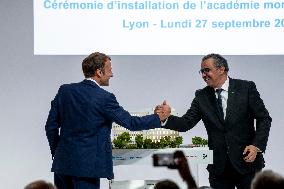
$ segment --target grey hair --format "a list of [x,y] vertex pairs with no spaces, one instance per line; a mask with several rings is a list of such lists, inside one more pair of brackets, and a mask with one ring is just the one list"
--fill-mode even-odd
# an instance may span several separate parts
[[202,62],[203,62],[208,59],[212,58],[214,61],[214,63],[215,67],[220,68],[220,67],[224,67],[226,72],[230,71],[229,70],[228,64],[226,59],[223,57],[221,55],[212,53],[213,54],[209,54],[205,56],[202,58]]

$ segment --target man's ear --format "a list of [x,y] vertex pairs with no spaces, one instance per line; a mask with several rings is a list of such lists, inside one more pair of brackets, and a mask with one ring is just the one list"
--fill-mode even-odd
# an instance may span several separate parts
[[223,73],[225,72],[225,67],[223,66],[218,69]]
[[99,76],[99,78],[102,77],[103,73],[102,73],[101,69],[97,69],[95,72],[95,76],[96,74],[98,78]]

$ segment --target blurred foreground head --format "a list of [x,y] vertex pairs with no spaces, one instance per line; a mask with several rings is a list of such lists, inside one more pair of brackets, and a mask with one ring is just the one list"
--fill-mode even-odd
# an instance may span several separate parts
[[260,172],[256,174],[255,178],[253,180],[251,185],[251,189],[284,189],[284,179],[280,174],[276,173],[271,170],[267,170]]
[[170,180],[162,180],[155,184],[154,189],[180,189],[176,183]]
[[39,181],[35,181],[31,183],[24,187],[26,188],[23,189],[56,189],[56,187],[51,183],[49,183],[43,180],[37,180]]

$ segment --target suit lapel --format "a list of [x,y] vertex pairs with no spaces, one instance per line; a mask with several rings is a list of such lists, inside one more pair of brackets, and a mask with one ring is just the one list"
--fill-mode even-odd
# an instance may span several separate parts
[[227,103],[226,116],[225,121],[227,121],[230,117],[232,115],[233,109],[235,106],[235,104],[237,100],[237,93],[235,83],[233,79],[229,78],[229,83],[228,96]]
[[219,119],[221,123],[224,123],[224,120],[221,115],[218,111],[217,104],[217,102],[214,89],[212,87],[208,87],[207,90],[209,103],[210,105],[210,107],[212,107],[214,112]]

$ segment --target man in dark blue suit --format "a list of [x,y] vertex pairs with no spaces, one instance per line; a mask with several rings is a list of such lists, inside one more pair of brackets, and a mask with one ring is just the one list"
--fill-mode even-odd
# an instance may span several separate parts
[[[260,170],[264,167],[264,161],[262,153],[265,152],[272,120],[256,88],[255,82],[229,78],[228,75],[229,68],[226,59],[220,55],[216,54],[210,54],[202,58],[200,74],[207,84],[205,88],[196,91],[195,96],[188,111],[182,117],[172,116],[168,113],[168,118],[164,124],[164,128],[180,131],[187,131],[195,126],[202,119],[208,135],[208,146],[213,152],[213,165],[208,165],[209,177],[209,181],[212,188],[219,189],[235,189],[236,186],[239,189],[249,189],[252,180],[256,172]],[[165,103],[156,108],[155,112],[170,112],[170,107]]]
[[120,106],[113,94],[108,92],[99,86],[109,86],[109,79],[113,76],[111,64],[111,58],[105,54],[96,52],[85,58],[82,63],[82,68],[85,78],[82,82],[62,85],[59,89],[54,99],[51,103],[51,107],[45,128],[53,160],[52,169],[55,184],[58,189],[100,189],[100,178],[106,178],[110,179],[114,178],[113,172],[111,134],[112,123],[114,122],[132,131],[152,129],[161,127],[160,120],[166,119],[162,115],[154,114],[141,117],[132,116]]

